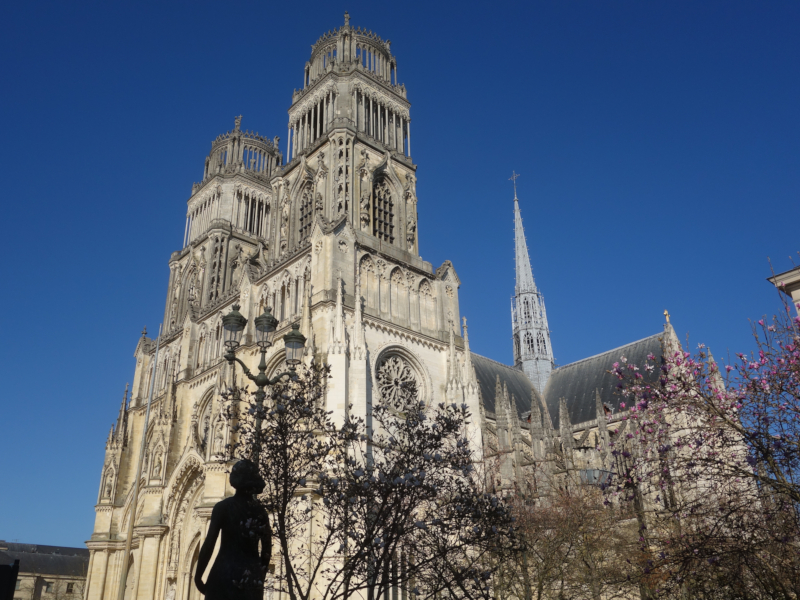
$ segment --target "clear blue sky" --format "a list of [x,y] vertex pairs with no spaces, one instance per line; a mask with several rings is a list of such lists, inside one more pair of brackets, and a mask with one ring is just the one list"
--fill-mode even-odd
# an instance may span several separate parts
[[752,347],[748,320],[778,309],[776,294],[766,281],[771,256],[776,271],[788,269],[797,250],[800,177],[800,4],[796,2],[554,1],[546,2],[323,2],[301,9],[293,2],[12,2],[4,8],[0,26],[2,100],[0,114],[3,215],[6,255],[0,263],[2,313],[0,447],[0,539],[79,546],[91,534],[106,436],[134,367],[132,355],[143,324],[154,333],[163,315],[170,253],[182,244],[186,201],[214,137],[232,128],[234,115],[244,114],[243,127],[285,140],[288,108],[313,42],[326,30],[340,26],[346,8],[354,25],[367,27],[390,39],[412,106],[412,151],[418,170],[420,251],[435,266],[450,258],[463,282],[459,294],[475,351],[504,362],[511,361],[509,300],[514,284],[511,170],[521,173],[519,194],[536,281],[545,295],[557,362],[564,364],[658,332],[667,307],[678,333],[709,344],[717,357]]

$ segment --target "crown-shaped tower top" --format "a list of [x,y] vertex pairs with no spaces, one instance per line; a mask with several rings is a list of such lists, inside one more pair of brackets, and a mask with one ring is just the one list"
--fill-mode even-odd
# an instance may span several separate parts
[[384,40],[377,34],[369,30],[351,27],[349,13],[345,12],[343,26],[325,33],[312,46],[311,56],[305,68],[304,81],[304,89],[313,84],[331,71],[345,72],[359,67],[362,72],[368,73],[376,80],[392,88],[397,87],[396,70],[396,60],[391,53],[389,40]]
[[345,128],[362,134],[379,154],[391,153],[401,157],[410,157],[410,105],[404,85],[398,83],[397,62],[391,51],[391,43],[373,32],[351,26],[349,14],[345,13],[344,25],[323,34],[311,48],[311,57],[305,65],[302,89],[294,91],[289,112],[289,125],[287,135],[287,157],[289,162],[305,154],[312,153],[327,138],[327,134],[334,129]]

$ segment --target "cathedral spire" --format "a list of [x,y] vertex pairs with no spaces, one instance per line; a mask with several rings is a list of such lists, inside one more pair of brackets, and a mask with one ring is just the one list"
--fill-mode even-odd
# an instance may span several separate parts
[[515,366],[523,370],[539,393],[543,393],[547,381],[554,366],[554,362],[543,296],[535,286],[516,190],[516,180],[518,176],[515,172],[510,179],[514,182],[515,255],[516,273],[515,295],[512,301],[512,320]]
[[536,292],[536,286],[534,280],[523,227],[520,209],[515,187],[514,208],[515,230],[515,254],[516,276],[516,294],[527,292]]

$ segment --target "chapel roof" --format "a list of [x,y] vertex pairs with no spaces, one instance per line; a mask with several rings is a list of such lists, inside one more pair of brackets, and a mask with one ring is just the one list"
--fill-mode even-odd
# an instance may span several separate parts
[[[559,429],[559,402],[562,397],[566,399],[570,420],[573,425],[596,419],[596,390],[599,390],[601,401],[614,412],[618,411],[623,398],[616,393],[619,381],[609,372],[622,356],[626,357],[629,363],[642,367],[647,361],[649,353],[662,358],[662,339],[665,333],[659,333],[632,343],[553,369],[545,388],[544,394],[549,412],[555,429]],[[656,378],[659,374],[655,372],[651,377]],[[642,369],[642,374],[647,378],[647,373]]]
[[32,573],[37,574],[70,577],[86,577],[88,567],[90,551],[84,548],[53,546],[0,541],[0,564],[12,564],[17,558],[20,562],[20,573]]
[[[599,390],[601,401],[614,412],[619,411],[623,398],[616,393],[618,380],[609,373],[615,363],[624,355],[630,364],[641,366],[645,364],[649,354],[662,358],[662,332],[640,340],[554,369],[551,374],[544,391],[544,396],[554,429],[559,429],[559,402],[562,397],[566,399],[571,425],[596,420],[596,390]],[[495,391],[497,378],[508,386],[509,394],[514,397],[518,414],[523,419],[530,411],[534,395],[543,409],[543,400],[523,371],[482,356],[472,353],[471,357],[478,383],[484,409],[490,413],[495,413]],[[642,368],[642,373],[647,380],[647,374]],[[649,376],[655,380],[658,373]]]
[[509,395],[514,397],[518,414],[523,415],[530,412],[532,399],[535,395],[541,406],[542,401],[541,397],[523,371],[512,366],[508,366],[472,352],[471,357],[478,383],[484,409],[488,412],[495,413],[495,404],[496,382],[499,375],[500,383],[508,386]]

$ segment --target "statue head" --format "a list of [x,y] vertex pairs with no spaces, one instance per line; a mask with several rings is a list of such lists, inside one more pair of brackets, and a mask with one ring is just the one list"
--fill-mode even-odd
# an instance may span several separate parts
[[256,494],[261,493],[265,487],[265,483],[262,477],[261,477],[255,464],[248,459],[241,459],[233,467],[230,474],[230,484],[237,490],[245,493]]

